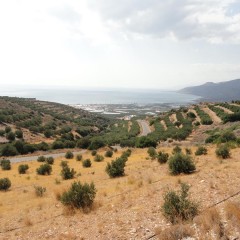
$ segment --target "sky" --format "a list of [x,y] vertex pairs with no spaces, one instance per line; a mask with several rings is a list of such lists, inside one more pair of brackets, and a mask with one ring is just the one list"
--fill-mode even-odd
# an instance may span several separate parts
[[30,85],[91,87],[98,88],[134,88],[175,89],[187,86],[196,85],[211,81],[216,82],[225,81],[240,78],[240,0],[234,0],[85,0],[0,0],[0,84],[30,86]]

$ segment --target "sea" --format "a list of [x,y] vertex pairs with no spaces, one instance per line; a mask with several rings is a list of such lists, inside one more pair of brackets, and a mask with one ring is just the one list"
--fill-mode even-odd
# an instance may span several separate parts
[[35,98],[39,100],[55,102],[69,105],[87,110],[93,112],[99,112],[103,114],[114,114],[115,112],[111,106],[115,106],[115,108],[121,108],[125,109],[129,107],[132,109],[136,108],[137,110],[146,109],[142,112],[146,113],[151,110],[157,111],[166,110],[195,103],[201,98],[198,96],[187,94],[183,94],[176,91],[148,89],[104,89],[90,88],[86,89],[77,87],[43,87],[5,86],[0,88],[0,95],[3,96],[22,97],[27,98]]

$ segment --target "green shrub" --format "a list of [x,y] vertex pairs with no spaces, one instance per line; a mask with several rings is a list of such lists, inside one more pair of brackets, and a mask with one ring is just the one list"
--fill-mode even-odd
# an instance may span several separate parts
[[46,161],[46,157],[44,156],[39,156],[37,159],[38,162],[45,162]]
[[107,152],[106,150],[105,157],[107,157],[111,158],[113,155],[113,151],[109,150]]
[[197,120],[194,124],[195,126],[199,126],[200,124],[199,120],[198,122]]
[[46,188],[41,186],[34,186],[36,196],[39,197],[43,197],[44,193],[46,192]]
[[161,164],[163,164],[167,162],[169,157],[169,154],[167,153],[163,153],[165,152],[160,151],[157,156],[158,162]]
[[9,132],[8,134],[7,132],[6,138],[10,141],[14,141],[15,139],[15,133],[11,132]]
[[152,147],[156,148],[157,144],[157,142],[150,138],[145,136],[144,136],[137,138],[136,147],[139,148]]
[[112,178],[122,176],[124,176],[126,160],[125,158],[121,158],[121,157],[114,160],[110,162],[112,163],[107,163],[106,169],[105,170],[110,177]]
[[93,150],[91,153],[92,156],[96,156],[97,152],[96,150]]
[[96,150],[100,148],[105,146],[105,144],[103,140],[99,139],[94,139],[90,144],[88,148],[90,150]]
[[217,157],[221,157],[219,158],[225,159],[230,158],[230,151],[229,149],[226,145],[222,145],[216,149],[216,153]]
[[73,159],[74,158],[74,154],[70,151],[68,151],[67,153],[66,151],[65,158],[68,159]]
[[181,153],[182,151],[182,150],[179,146],[175,146],[172,151],[172,154]]
[[94,161],[99,162],[103,161],[104,159],[105,158],[101,155],[97,154],[94,158]]
[[11,186],[11,180],[10,182],[9,178],[1,178],[0,181],[0,191],[7,191]]
[[4,160],[1,160],[0,164],[3,171],[4,170],[11,170],[11,164],[10,160],[6,159],[2,159]]
[[64,192],[60,197],[60,201],[65,205],[72,207],[78,208],[82,208],[91,207],[94,201],[96,194],[96,189],[94,183],[89,184],[87,183],[82,184],[79,182],[73,182],[69,190]]
[[78,161],[81,161],[82,159],[82,155],[80,154],[79,153],[76,157],[77,162]]
[[21,130],[17,129],[15,132],[16,137],[19,138],[23,138],[23,132]]
[[199,146],[196,151],[195,154],[197,156],[202,155],[206,155],[207,153],[207,148],[203,147],[204,146]]
[[177,153],[171,157],[170,158],[168,161],[170,173],[174,175],[179,175],[177,174],[183,173],[188,174],[194,172],[196,168],[194,163],[189,155],[185,155],[181,153]]
[[46,163],[50,164],[51,165],[55,164],[54,163],[54,158],[50,156],[51,157],[47,157],[46,159]]
[[181,185],[181,189],[179,192],[171,191],[166,192],[164,196],[164,203],[162,207],[162,211],[167,220],[174,224],[180,222],[187,220],[191,220],[197,215],[199,211],[198,208],[198,204],[192,201],[188,198],[188,192],[190,187],[187,184],[183,183]]
[[83,167],[88,168],[92,167],[91,166],[91,160],[90,159],[86,159],[85,161],[84,159],[82,163]]
[[237,138],[236,137],[234,133],[229,131],[225,132],[221,135],[219,139],[221,143],[225,143],[231,141],[236,141]]
[[26,164],[21,164],[20,166],[19,164],[18,170],[19,174],[25,174],[26,172],[29,168],[30,167]]
[[42,175],[50,175],[52,171],[52,166],[46,163],[44,165],[43,163],[40,167],[36,169],[37,174]]
[[66,161],[61,161],[60,166],[63,167],[68,165],[68,162]]
[[187,155],[191,155],[192,154],[192,150],[188,148],[186,148],[185,151]]
[[7,126],[5,128],[5,132],[7,133],[11,132],[12,128],[11,130],[11,127]]
[[16,148],[15,146],[14,148],[14,146],[10,144],[6,144],[2,149],[2,156],[14,156],[18,154],[18,152]]
[[155,158],[157,154],[156,149],[154,147],[150,147],[150,149],[149,147],[147,152],[152,159],[156,159]]
[[71,179],[73,179],[76,173],[73,168],[71,170],[68,165],[64,166],[63,166],[61,171],[61,175],[64,180]]

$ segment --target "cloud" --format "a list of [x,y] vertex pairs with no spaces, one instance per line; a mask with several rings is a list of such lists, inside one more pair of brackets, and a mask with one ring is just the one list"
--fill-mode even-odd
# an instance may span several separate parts
[[104,0],[91,0],[89,6],[91,8],[99,12],[106,25],[113,31],[120,31],[128,36],[141,35],[146,37],[163,38],[173,38],[179,40],[193,40],[191,39],[204,40],[213,43],[240,43],[240,6],[237,0],[169,0],[165,1],[153,0],[124,0],[120,1]]

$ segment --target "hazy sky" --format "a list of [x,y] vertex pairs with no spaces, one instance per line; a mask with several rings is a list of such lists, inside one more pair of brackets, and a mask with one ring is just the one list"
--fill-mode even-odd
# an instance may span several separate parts
[[166,89],[199,84],[210,80],[215,82],[240,78],[240,0],[95,0],[0,0],[0,84],[63,85],[73,85],[87,87],[115,87],[162,88]]

